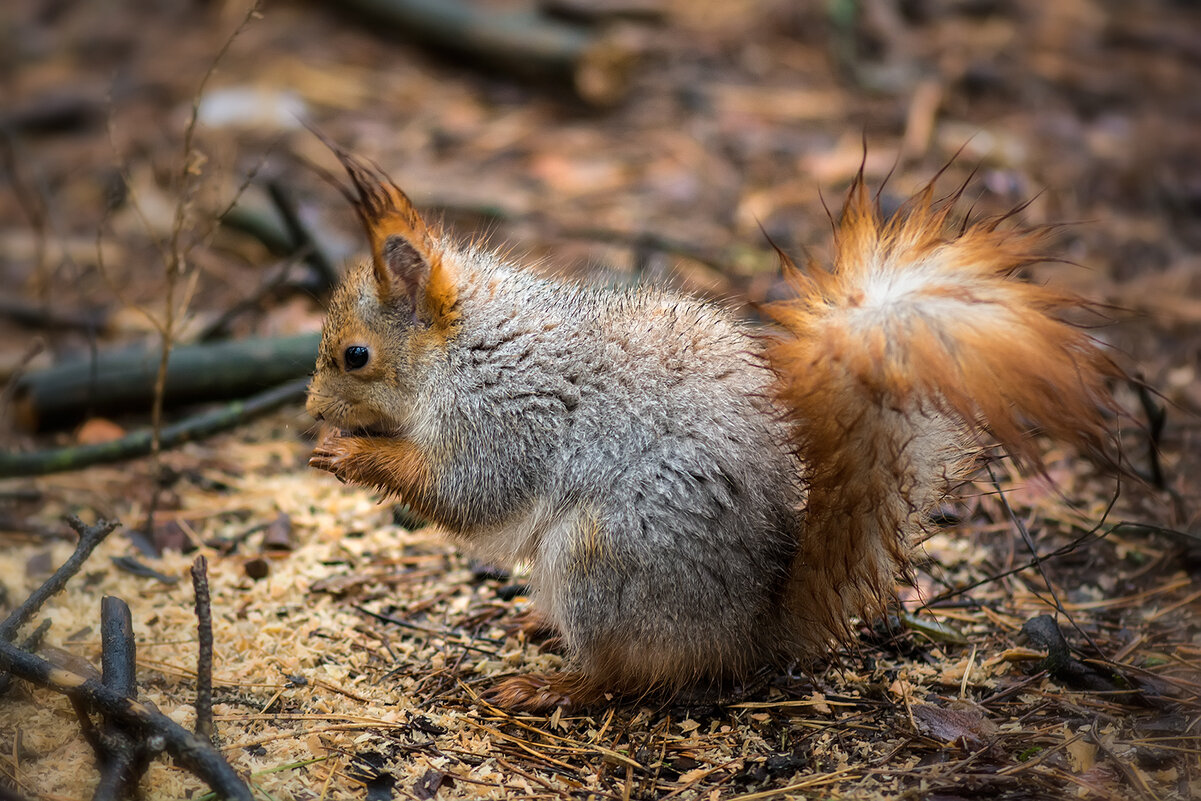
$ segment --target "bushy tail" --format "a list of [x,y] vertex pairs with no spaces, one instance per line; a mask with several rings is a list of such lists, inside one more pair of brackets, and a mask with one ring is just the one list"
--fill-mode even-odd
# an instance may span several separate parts
[[1039,467],[1039,453],[1030,433],[1033,428],[1076,445],[1102,446],[1106,435],[1104,378],[1118,371],[1087,334],[1060,319],[1061,312],[1080,303],[1075,297],[1013,278],[1017,269],[1043,260],[1044,231],[998,229],[1003,218],[980,221],[949,233],[947,219],[956,198],[935,203],[932,183],[890,219],[882,222],[861,178],[853,186],[836,234],[836,258],[832,272],[812,265],[803,273],[786,264],[798,297],[767,308],[785,332],[768,348],[783,405],[794,420],[795,444],[805,467],[807,510],[791,604],[805,623],[804,645],[816,649],[833,637],[846,637],[848,617],[878,611],[899,571],[906,569],[912,538],[953,477],[961,476],[982,434],[991,436],[1022,464]]

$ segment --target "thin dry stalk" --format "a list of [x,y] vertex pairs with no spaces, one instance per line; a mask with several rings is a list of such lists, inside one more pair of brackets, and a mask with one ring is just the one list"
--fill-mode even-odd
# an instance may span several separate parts
[[[235,40],[258,14],[259,0],[254,0],[243,19],[225,42],[209,66],[193,96],[188,123],[185,127],[180,175],[180,194],[175,207],[172,228],[166,250],[167,259],[163,266],[166,283],[163,319],[159,328],[161,339],[161,351],[151,412],[151,468],[154,479],[147,511],[146,530],[152,530],[157,506],[163,487],[158,478],[161,473],[162,419],[168,363],[177,332],[177,321],[185,316],[199,276],[199,270],[194,270],[188,275],[188,263],[191,250],[196,244],[195,240],[185,241],[183,234],[190,218],[195,194],[199,187],[202,173],[203,155],[196,149],[195,140],[198,125],[200,104],[206,87]],[[176,298],[180,279],[188,276],[188,285],[177,309]]]

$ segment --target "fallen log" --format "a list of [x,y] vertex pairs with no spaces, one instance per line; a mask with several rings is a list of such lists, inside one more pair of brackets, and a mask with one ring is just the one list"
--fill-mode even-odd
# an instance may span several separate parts
[[523,79],[569,86],[584,102],[599,106],[613,105],[624,97],[637,55],[634,48],[614,36],[545,16],[532,9],[505,11],[462,0],[348,0],[337,7],[353,9],[363,17],[426,45]]
[[[40,431],[71,425],[87,416],[146,411],[150,410],[161,352],[155,347],[102,352],[93,359],[83,359],[24,374],[17,384],[13,397],[14,421],[26,431]],[[315,361],[320,334],[314,333],[283,338],[234,341],[173,347],[167,369],[164,404],[169,406],[245,397],[311,373]]]
[[[71,446],[32,452],[0,452],[0,478],[26,477],[80,469],[93,465],[111,463],[148,455],[152,449],[152,430],[144,429],[112,441],[95,444]],[[165,450],[228,430],[304,397],[308,381],[307,376],[273,388],[245,400],[234,402],[163,427],[160,438],[160,447]]]

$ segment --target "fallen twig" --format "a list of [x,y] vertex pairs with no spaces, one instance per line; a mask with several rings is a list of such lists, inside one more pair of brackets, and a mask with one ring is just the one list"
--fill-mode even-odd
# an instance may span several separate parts
[[58,309],[47,306],[40,306],[12,297],[0,298],[0,316],[27,328],[58,330],[77,330],[87,332],[96,332],[104,330],[108,323],[108,311],[102,308],[82,310]]
[[[89,527],[73,516],[68,521],[79,534],[79,543],[71,556],[0,625],[0,669],[18,678],[64,694],[76,710],[84,736],[96,752],[101,768],[101,781],[94,797],[98,799],[118,799],[138,780],[138,762],[145,759],[150,750],[164,750],[225,798],[250,801],[252,796],[246,786],[211,743],[187,731],[152,706],[134,699],[136,658],[130,613],[124,602],[107,596],[102,603],[102,656],[104,672],[102,677],[49,662],[10,642],[22,625],[75,575],[98,544],[120,524],[116,521],[101,521]],[[98,731],[91,722],[92,713],[104,715],[107,725],[104,731]],[[84,664],[85,672],[95,673],[93,668]]]
[[232,322],[243,314],[256,308],[266,299],[285,285],[295,263],[307,255],[308,250],[304,249],[293,254],[280,263],[272,276],[263,281],[257,289],[248,296],[241,298],[211,322],[206,325],[197,333],[196,342],[209,342],[226,338]]
[[273,255],[279,257],[288,257],[294,254],[295,246],[285,224],[273,210],[265,204],[249,202],[246,197],[242,201],[231,207],[220,219],[220,224],[224,227],[247,235],[258,241]]
[[1140,403],[1147,418],[1147,456],[1149,464],[1149,479],[1154,487],[1161,490],[1166,489],[1167,485],[1160,457],[1160,445],[1167,417],[1166,405],[1157,404],[1145,382],[1139,381],[1134,383],[1139,397]]
[[320,283],[313,291],[321,292],[335,285],[339,279],[339,274],[332,261],[301,219],[292,198],[291,194],[284,185],[277,180],[267,181],[268,192],[285,225],[293,253],[302,254],[305,261],[316,273]]
[[[152,431],[143,430],[110,442],[92,445],[74,446],[27,453],[9,452],[0,454],[0,478],[40,475],[77,469],[145,456],[151,452]],[[177,422],[162,429],[161,447],[169,448],[208,437],[235,427],[303,397],[309,378],[292,381],[254,396]]]
[[983,578],[959,587],[953,587],[933,597],[913,609],[915,613],[925,609],[933,608],[950,599],[967,593],[981,586],[996,582],[1011,575],[1017,574],[1050,560],[1076,551],[1082,544],[1091,539],[1102,539],[1120,530],[1131,529],[1163,530],[1157,527],[1144,524],[1122,521],[1103,531],[1104,523],[1117,500],[1116,494],[1110,500],[1101,521],[1065,545],[1042,555],[1034,554],[1028,562]]
[[39,336],[28,346],[21,360],[15,370],[11,373],[0,392],[0,422],[5,428],[9,428],[7,414],[12,408],[12,399],[15,394],[18,382],[25,373],[29,363],[44,350],[45,344]]
[[[27,651],[32,652],[37,650],[43,639],[51,624],[51,620],[44,620],[31,634],[22,641],[20,647]],[[6,672],[0,672],[0,697],[4,694],[11,685],[12,675]]]
[[990,465],[986,465],[986,469],[997,492],[997,496],[1010,520],[1022,538],[1031,555],[1031,562],[1044,582],[1050,598],[1049,604],[1064,616],[1067,621],[1081,634],[1093,649],[1095,653],[1103,656],[1104,652],[1089,633],[1080,627],[1069,611],[1065,608],[1046,570],[1044,558],[1040,556],[1033,539],[1028,529],[1013,509]]
[[592,24],[610,19],[626,19],[657,23],[662,22],[667,14],[665,3],[660,0],[541,0],[538,5],[547,14],[569,20]]
[[50,92],[42,92],[22,103],[17,103],[10,99],[0,117],[0,129],[27,136],[80,131],[90,127],[103,120],[106,98],[98,86],[67,86]]

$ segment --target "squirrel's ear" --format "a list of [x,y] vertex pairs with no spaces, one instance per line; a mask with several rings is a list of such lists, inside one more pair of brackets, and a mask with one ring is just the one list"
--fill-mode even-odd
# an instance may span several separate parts
[[430,268],[429,260],[403,235],[382,233],[380,242],[372,241],[373,263],[376,280],[383,299],[392,300],[401,297],[415,298],[423,285],[428,283]]
[[448,265],[444,264],[436,237],[423,220],[407,196],[377,167],[329,143],[350,177],[355,192],[344,191],[362,221],[371,245],[374,272],[381,299],[386,302],[408,300],[419,313],[428,316],[431,324],[441,326],[449,324],[458,295]]

